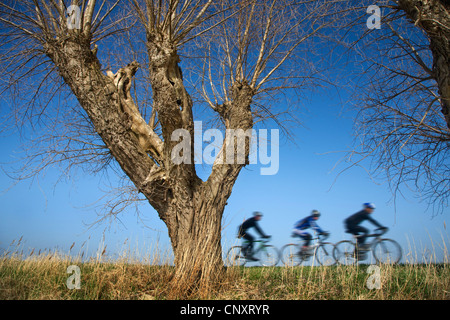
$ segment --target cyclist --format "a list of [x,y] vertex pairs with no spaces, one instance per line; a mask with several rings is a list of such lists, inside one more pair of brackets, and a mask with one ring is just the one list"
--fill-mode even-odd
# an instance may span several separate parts
[[248,244],[246,248],[244,248],[244,252],[246,259],[255,261],[259,260],[253,256],[253,246],[254,236],[248,233],[248,229],[255,228],[262,238],[270,238],[270,236],[266,235],[259,226],[257,222],[261,220],[262,216],[263,216],[261,212],[255,211],[257,212],[253,212],[253,217],[246,220],[238,227],[238,238],[243,238],[247,240]]
[[359,225],[364,221],[367,220],[376,226],[381,230],[387,230],[387,228],[383,226],[369,215],[375,210],[375,205],[372,203],[363,203],[363,209],[347,218],[344,222],[346,228],[346,232],[358,236],[356,239],[357,247],[363,250],[367,250],[367,246],[365,243],[369,230],[366,228]]
[[293,235],[298,236],[304,240],[304,242],[300,253],[308,253],[310,248],[309,245],[312,239],[312,235],[304,230],[311,228],[317,232],[322,235],[328,235],[329,233],[324,231],[318,226],[316,222],[319,218],[321,214],[318,210],[312,210],[310,215],[298,221],[294,226]]

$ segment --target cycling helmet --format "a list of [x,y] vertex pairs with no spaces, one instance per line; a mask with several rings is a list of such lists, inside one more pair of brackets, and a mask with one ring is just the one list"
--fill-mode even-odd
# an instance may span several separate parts
[[364,203],[363,206],[365,208],[374,209],[376,208],[374,204],[372,203]]
[[253,212],[253,216],[256,216],[254,217],[258,216],[262,216],[264,215],[260,212],[258,211],[254,211],[256,212]]
[[321,213],[317,210],[312,210],[311,215],[314,217],[320,217]]

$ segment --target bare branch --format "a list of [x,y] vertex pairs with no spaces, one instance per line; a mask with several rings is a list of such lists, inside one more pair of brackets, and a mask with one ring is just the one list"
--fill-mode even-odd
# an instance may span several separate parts
[[83,32],[85,36],[90,36],[91,32],[92,22],[96,0],[89,0],[86,9],[84,10],[83,21]]

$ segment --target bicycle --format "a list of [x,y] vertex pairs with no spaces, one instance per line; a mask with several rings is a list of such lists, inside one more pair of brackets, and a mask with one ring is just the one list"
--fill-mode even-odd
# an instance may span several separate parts
[[[257,262],[263,266],[273,266],[277,264],[279,260],[279,253],[277,249],[272,245],[266,244],[271,240],[267,239],[259,239],[252,242],[260,244],[253,251],[253,256],[259,259]],[[243,266],[249,261],[253,262],[253,260],[247,259],[247,255],[245,253],[247,250],[250,241],[243,239],[243,245],[239,246],[234,246],[229,249],[227,253],[226,261],[228,266]]]
[[373,237],[374,239],[362,248],[357,248],[357,239],[360,235],[353,235],[353,240],[344,240],[337,243],[333,251],[333,255],[338,264],[349,265],[357,262],[366,260],[368,257],[367,253],[372,252],[374,258],[377,263],[386,263],[395,264],[399,262],[402,257],[402,250],[400,245],[394,240],[386,238],[382,238],[380,237],[388,231],[384,228],[379,228],[374,231],[382,231],[377,233],[369,234],[365,237],[369,238]]
[[[313,239],[312,239],[315,243],[306,251],[302,250],[302,243],[290,243],[285,245],[281,250],[281,259],[285,266],[296,266],[308,261],[311,256],[316,259],[319,264],[325,266],[333,266],[336,262],[332,254],[334,248],[334,244],[329,242],[323,242],[329,237],[328,233],[327,235],[319,235]],[[292,235],[293,237],[298,235]]]

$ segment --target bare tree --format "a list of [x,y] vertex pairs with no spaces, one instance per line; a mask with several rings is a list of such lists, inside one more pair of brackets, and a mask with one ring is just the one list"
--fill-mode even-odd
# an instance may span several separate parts
[[[42,152],[34,155],[33,161],[38,163],[34,175],[50,164],[69,162],[70,166],[92,164],[91,171],[101,170],[112,162],[117,164],[134,186],[156,210],[167,226],[175,258],[174,284],[185,289],[199,283],[210,285],[222,274],[221,221],[225,206],[241,169],[248,163],[249,143],[245,144],[244,153],[231,144],[237,138],[226,133],[220,154],[234,155],[232,163],[216,161],[206,182],[197,176],[193,152],[186,152],[183,163],[174,163],[173,153],[180,140],[172,137],[181,129],[188,133],[191,149],[194,144],[194,101],[192,94],[197,93],[220,121],[223,129],[251,130],[257,120],[277,119],[286,109],[271,102],[284,91],[304,88],[316,82],[317,69],[311,56],[312,40],[333,23],[336,1],[249,0],[245,1],[221,0],[187,1],[95,1],[29,0],[25,1],[8,1],[0,3],[2,84],[15,97],[17,88],[34,95],[24,108],[10,113],[26,120],[21,126],[31,123],[39,130],[48,129],[45,148],[53,150],[49,158]],[[67,94],[61,104],[50,103],[54,89],[59,89],[59,98]],[[20,87],[25,83],[35,81],[37,86]],[[182,52],[191,57],[181,61]],[[109,68],[122,63],[114,72]],[[145,75],[139,79],[138,69]],[[242,155],[246,161],[236,161]]]
[[[356,50],[360,58],[361,75],[355,82],[358,115],[356,123],[357,137],[356,144],[357,148],[349,154],[348,159],[354,164],[365,163],[364,159],[372,159],[372,172],[380,173],[390,182],[395,195],[401,194],[402,187],[406,186],[418,192],[421,199],[426,199],[440,209],[447,207],[450,193],[449,167],[450,125],[449,121],[450,57],[450,7],[447,1],[433,0],[416,1],[412,0],[400,0],[398,1],[366,1],[359,4],[359,20],[351,26],[359,25],[359,30],[366,30],[352,44],[352,49]],[[381,14],[379,28],[368,29],[365,25],[369,16],[364,9],[374,4],[379,6]]]

